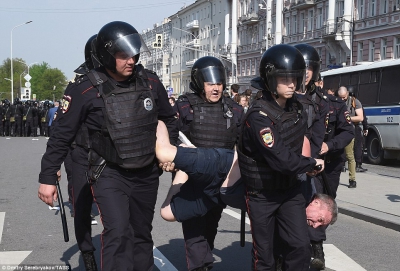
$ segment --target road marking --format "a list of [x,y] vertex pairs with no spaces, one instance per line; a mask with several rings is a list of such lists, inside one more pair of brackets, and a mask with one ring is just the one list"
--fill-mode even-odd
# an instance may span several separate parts
[[[349,270],[356,271],[366,271],[366,270],[340,250],[335,245],[331,244],[323,244],[325,256],[325,264],[327,268],[332,269],[336,271],[345,271]],[[223,212],[239,220],[241,216],[238,212],[225,208]],[[246,224],[250,224],[249,220],[246,216]]]
[[[241,219],[241,215],[238,213],[230,209],[225,208],[223,211],[225,213],[239,220]],[[245,220],[246,224],[250,225],[250,221],[248,217],[246,217]]]
[[160,271],[178,271],[166,257],[154,246],[153,247],[153,251],[154,263]]
[[[7,251],[5,252],[0,252],[0,265],[11,265],[16,266],[20,264],[32,251]],[[0,243],[1,243],[4,225],[5,216],[5,212],[0,212]]]
[[363,268],[334,245],[332,244],[323,244],[324,251],[325,255],[325,265],[329,268],[338,271],[344,271],[348,270],[357,271],[365,271],[367,270]]
[[0,242],[1,244],[3,229],[5,216],[5,212],[0,212]]

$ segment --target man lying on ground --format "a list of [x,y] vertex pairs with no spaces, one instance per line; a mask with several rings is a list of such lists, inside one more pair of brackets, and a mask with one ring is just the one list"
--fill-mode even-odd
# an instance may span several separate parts
[[[167,130],[165,124],[160,120],[157,129],[156,156],[161,163],[174,162],[176,168],[181,169],[177,173],[165,201],[162,206],[161,211],[161,216],[168,221],[183,221],[196,216],[202,216],[211,208],[217,204],[226,205],[220,198],[220,192],[221,188],[230,188],[238,183],[240,176],[240,172],[238,164],[236,151],[227,149],[213,148],[204,148],[186,147],[182,146],[176,147],[170,144]],[[307,221],[308,225],[315,228],[324,225],[333,224],[337,218],[337,205],[333,198],[324,194],[315,194],[313,198],[306,209]],[[189,175],[192,181],[186,183]],[[321,171],[315,171],[310,174],[318,173]],[[244,195],[240,199],[244,202]],[[242,204],[238,202],[238,207]]]

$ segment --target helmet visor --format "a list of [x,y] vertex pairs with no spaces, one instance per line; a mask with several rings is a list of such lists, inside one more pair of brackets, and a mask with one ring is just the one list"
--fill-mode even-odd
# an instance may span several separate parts
[[198,77],[202,82],[203,83],[207,82],[215,84],[215,83],[219,83],[226,84],[226,80],[225,69],[222,67],[214,66],[211,66],[200,69],[198,72],[199,72],[199,77]]
[[121,37],[114,42],[109,45],[107,49],[107,50],[110,54],[116,58],[119,58],[127,60],[141,53],[150,51],[148,49],[140,34],[136,33],[133,34],[131,34]]
[[292,81],[296,82],[296,87],[295,91],[305,92],[304,91],[302,88],[303,88],[305,80],[306,72],[305,70],[280,70],[278,69],[271,72],[270,76],[277,77],[282,77],[286,79],[288,80],[286,81]]

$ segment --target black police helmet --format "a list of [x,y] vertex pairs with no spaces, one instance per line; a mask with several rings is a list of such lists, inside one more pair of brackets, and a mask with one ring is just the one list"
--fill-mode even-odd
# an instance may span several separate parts
[[318,53],[315,48],[307,44],[298,44],[294,46],[294,47],[300,51],[303,56],[306,63],[306,68],[311,68],[313,72],[313,76],[312,76],[311,80],[315,82],[317,80],[320,73],[320,57]]
[[306,68],[304,59],[301,53],[297,49],[292,46],[284,44],[280,44],[269,48],[264,53],[261,59],[259,66],[260,76],[263,80],[266,86],[267,90],[277,96],[277,84],[276,77],[290,77],[296,79],[296,90],[299,90],[303,83],[305,75],[305,70]]
[[84,55],[85,53],[85,62],[86,66],[89,70],[100,67],[101,65],[99,61],[95,55],[94,44],[95,46],[95,40],[97,36],[97,33],[89,38],[85,46],[85,50]]
[[15,105],[20,103],[20,99],[19,98],[15,98],[14,101],[14,103]]
[[136,62],[137,62],[141,53],[148,50],[146,45],[135,28],[126,22],[118,21],[114,21],[103,26],[100,30],[95,41],[96,44],[95,49],[97,57],[101,64],[109,70],[116,73],[116,66],[115,55],[118,53],[123,53],[123,58],[129,59],[135,56]]
[[206,56],[198,59],[193,65],[191,71],[191,82],[189,86],[193,91],[199,94],[204,93],[204,82],[219,83],[223,83],[223,89],[227,88],[226,87],[226,77],[225,68],[221,61],[217,58],[210,56]]
[[10,101],[8,99],[4,99],[3,102],[5,105],[10,105]]

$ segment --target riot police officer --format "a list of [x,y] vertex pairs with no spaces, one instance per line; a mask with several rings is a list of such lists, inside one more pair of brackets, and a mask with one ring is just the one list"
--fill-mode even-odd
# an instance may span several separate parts
[[[312,46],[305,44],[300,44],[294,46],[301,52],[308,66],[309,75],[306,80],[306,85],[307,93],[303,97],[311,97],[308,101],[312,101],[315,109],[314,111],[308,111],[310,120],[315,112],[316,121],[309,126],[310,133],[311,155],[315,158],[319,158],[323,157],[325,161],[325,169],[324,174],[312,179],[315,193],[328,193],[335,199],[340,179],[340,175],[343,164],[342,156],[345,148],[354,136],[353,130],[351,125],[346,119],[349,114],[344,103],[338,98],[324,92],[321,87],[316,85],[316,82],[320,80],[320,65],[319,56],[316,50]],[[312,251],[310,266],[316,269],[323,269],[325,265],[324,255],[322,243],[326,240],[326,227],[321,227],[317,228],[308,228],[311,243]],[[299,99],[307,106],[307,100],[302,99],[300,94]],[[312,198],[306,198],[307,201]],[[314,99],[319,96],[318,100]]]
[[[229,98],[223,96],[222,93],[226,86],[226,80],[225,69],[221,61],[214,57],[206,56],[197,60],[192,67],[190,89],[195,93],[190,93],[179,97],[177,104],[179,118],[178,122],[179,128],[191,141],[196,147],[216,147],[220,148],[233,149],[237,141],[241,117],[244,110]],[[207,270],[212,268],[214,259],[211,251],[214,247],[214,240],[217,233],[218,224],[224,206],[216,205],[203,216],[190,219],[182,222],[182,226],[185,243],[188,270]]]
[[[92,223],[96,222],[91,216],[92,205],[93,201],[93,196],[91,192],[91,187],[87,180],[86,173],[89,166],[88,158],[88,154],[90,146],[89,133],[86,125],[83,123],[78,131],[69,153],[64,164],[67,170],[71,172],[71,180],[68,180],[72,187],[72,193],[74,224],[75,235],[80,252],[81,251],[84,264],[87,271],[93,271],[97,270],[97,266],[94,255],[95,248],[92,239]],[[92,46],[97,34],[90,37],[86,43],[84,52],[85,58],[85,62],[78,67],[74,72],[77,73],[75,80],[79,80],[91,70],[100,66],[93,55]],[[65,95],[69,96],[70,87],[66,89]]]
[[5,136],[9,136],[10,134],[10,120],[11,114],[10,101],[7,99],[5,99],[4,102],[4,134]]
[[47,149],[42,159],[42,168],[39,178],[39,196],[46,204],[53,205],[53,196],[56,192],[54,184],[57,180],[56,174],[67,153],[69,148],[82,124],[87,126],[91,148],[89,154],[90,167],[88,175],[93,184],[92,191],[102,217],[103,226],[101,254],[102,258],[101,270],[152,270],[154,263],[151,231],[159,181],[159,173],[154,154],[156,135],[157,119],[164,121],[168,128],[173,144],[177,138],[176,119],[168,100],[165,89],[155,74],[144,69],[138,62],[140,53],[146,50],[145,44],[134,27],[125,22],[115,21],[107,24],[100,29],[96,39],[96,54],[102,66],[81,77],[68,87],[68,95],[64,96],[58,119],[47,145]]
[[263,91],[262,97],[254,102],[249,109],[243,122],[241,138],[239,142],[238,155],[242,178],[245,183],[247,191],[248,214],[251,221],[253,241],[252,258],[252,270],[274,270],[275,264],[273,246],[273,240],[279,236],[284,242],[282,250],[284,270],[308,270],[310,254],[305,209],[306,204],[301,191],[300,183],[297,179],[297,173],[316,172],[313,168],[317,165],[323,166],[323,160],[301,156],[303,142],[307,127],[307,115],[302,105],[293,94],[302,86],[306,68],[304,60],[300,52],[292,46],[282,44],[271,47],[263,54],[260,64],[260,77],[256,78],[251,81],[253,87]]
[[15,137],[17,136],[21,137],[22,135],[22,119],[24,107],[23,107],[22,103],[19,98],[15,98],[13,104],[10,108],[11,113],[10,120],[11,132],[11,136]]
[[48,117],[48,113],[50,108],[50,104],[49,101],[46,100],[43,104],[42,109],[40,112],[40,136],[43,136],[48,137],[48,124],[49,120]]
[[4,131],[5,127],[4,123],[5,119],[4,120],[5,110],[5,102],[3,99],[0,104],[0,122],[1,120],[0,125],[0,136],[4,136],[5,135]]

